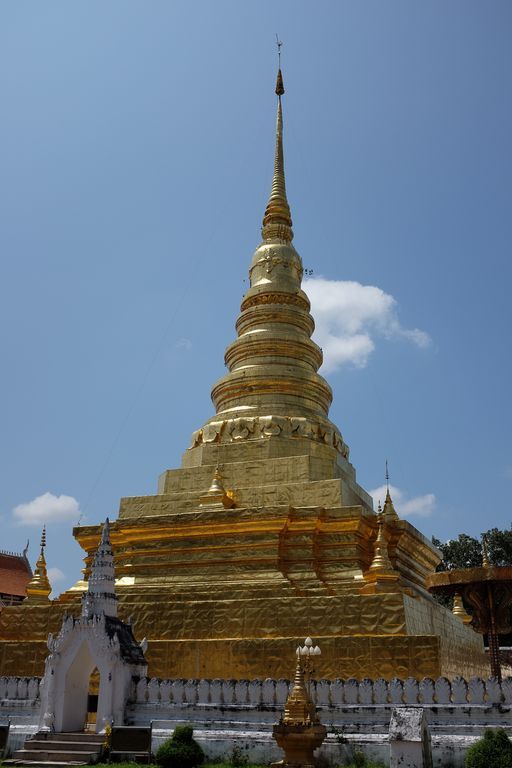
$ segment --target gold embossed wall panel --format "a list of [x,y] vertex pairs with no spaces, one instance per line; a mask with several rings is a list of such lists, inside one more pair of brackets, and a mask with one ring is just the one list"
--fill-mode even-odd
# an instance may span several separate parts
[[477,634],[470,626],[465,626],[461,620],[445,609],[432,599],[421,601],[404,596],[404,606],[408,633],[412,635],[428,633],[438,635],[440,639],[440,661],[442,674],[451,677],[459,675],[469,678],[476,675],[489,675],[489,661],[484,651],[482,635]]
[[[272,677],[289,679],[293,661],[293,645],[304,638],[300,636],[281,640],[251,639],[232,640],[224,643],[218,641],[150,642],[147,654],[152,675],[160,677],[204,678],[240,678],[244,679]],[[436,677],[440,674],[439,641],[434,637],[406,638],[324,637],[315,635],[315,641],[321,646],[322,652],[316,663],[316,677],[329,679],[354,677],[358,679],[383,677],[387,679],[394,677]]]
[[123,613],[133,615],[135,636],[146,636],[151,639],[171,638],[184,639],[209,639],[255,637],[294,637],[298,634],[307,634],[310,630],[326,636],[340,635],[391,634],[405,634],[405,619],[401,595],[355,596],[338,597],[334,596],[271,598],[249,600],[223,599],[157,603],[147,602],[147,595],[141,595],[137,600],[127,598],[122,604]]

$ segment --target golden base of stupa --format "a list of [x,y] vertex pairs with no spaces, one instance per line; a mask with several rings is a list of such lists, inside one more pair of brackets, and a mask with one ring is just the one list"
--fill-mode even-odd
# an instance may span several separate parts
[[[148,639],[149,675],[164,678],[259,678],[289,676],[289,652],[302,637],[312,633],[322,649],[316,675],[328,678],[426,677],[484,674],[488,671],[480,636],[432,599],[422,586],[426,575],[434,570],[438,557],[431,544],[408,521],[395,519],[386,524],[389,557],[399,577],[386,591],[363,594],[377,579],[370,571],[378,523],[364,491],[356,485],[351,465],[332,448],[313,441],[275,437],[236,444],[203,446],[186,452],[183,469],[167,471],[161,478],[159,495],[122,499],[118,520],[110,526],[116,561],[117,590],[123,620],[132,615],[135,636]],[[79,613],[79,596],[86,582],[80,582],[58,600],[44,604],[27,602],[0,613],[0,668],[5,676],[42,674],[48,632],[58,632],[64,610]],[[225,507],[214,497],[210,507],[203,499],[218,466],[226,494],[237,506]],[[99,539],[99,527],[79,527],[74,532],[91,559]],[[307,449],[309,453],[294,455],[294,451]]]

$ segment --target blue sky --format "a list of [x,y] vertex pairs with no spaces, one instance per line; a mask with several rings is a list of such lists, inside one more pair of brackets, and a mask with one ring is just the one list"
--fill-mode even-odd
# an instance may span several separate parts
[[508,2],[320,1],[196,2],[144,1],[32,2],[13,0],[0,5],[0,340],[2,352],[0,458],[0,548],[21,550],[29,536],[34,563],[43,516],[48,524],[47,559],[59,592],[80,577],[81,553],[70,533],[79,516],[87,524],[116,516],[120,496],[155,493],[158,473],[178,465],[191,435],[211,414],[210,388],[223,371],[223,349],[230,342],[270,186],[275,112],[275,32],[283,39],[286,172],[297,248],[314,277],[310,285],[322,345],[331,351],[325,373],[335,393],[331,416],[343,433],[361,484],[370,491],[382,485],[386,457],[403,513],[425,533],[443,538],[510,525],[512,494],[510,308],[512,221],[512,5]]

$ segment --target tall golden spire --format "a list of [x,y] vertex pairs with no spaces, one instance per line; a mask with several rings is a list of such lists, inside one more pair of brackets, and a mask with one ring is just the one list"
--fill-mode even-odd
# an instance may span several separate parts
[[[250,286],[243,299],[236,326],[239,337],[227,347],[224,359],[229,372],[214,384],[211,395],[217,413],[193,434],[191,450],[204,445],[274,440],[289,441],[286,452],[303,455],[309,451],[311,440],[326,445],[346,459],[349,451],[338,430],[328,417],[332,396],[332,390],[318,371],[322,363],[322,351],[311,337],[314,327],[308,298],[301,286],[303,271],[302,261],[292,242],[292,220],[286,195],[283,146],[283,124],[281,98],[284,92],[282,73],[279,67],[275,92],[278,96],[274,171],[271,191],[263,221],[262,240],[254,252],[249,271]],[[201,463],[205,458],[201,450],[195,455]],[[186,461],[193,462],[195,458],[189,457]]]
[[44,526],[42,532],[40,546],[40,554],[32,578],[28,584],[26,589],[27,599],[33,601],[48,601],[52,589],[48,578],[46,562],[44,552],[46,544],[46,531]]
[[270,196],[268,201],[263,220],[262,233],[263,240],[277,239],[286,242],[291,242],[293,238],[292,223],[291,215],[286,193],[283,145],[283,123],[281,97],[285,93],[281,69],[279,67],[275,91],[278,97],[276,128],[276,138],[275,149],[274,172]]

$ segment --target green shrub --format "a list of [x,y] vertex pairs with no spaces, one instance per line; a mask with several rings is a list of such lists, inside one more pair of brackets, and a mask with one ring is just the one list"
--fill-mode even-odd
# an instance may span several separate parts
[[193,738],[193,728],[188,725],[176,727],[172,737],[163,743],[158,749],[156,755],[157,764],[163,768],[195,768],[204,762],[204,753],[201,747]]
[[465,764],[466,768],[512,768],[512,743],[503,729],[493,730],[489,729],[484,732],[484,737],[478,741],[468,749],[465,759]]
[[244,768],[248,766],[249,760],[248,755],[244,753],[241,747],[237,745],[235,745],[232,750],[230,758],[230,765],[234,768]]
[[193,726],[186,724],[180,726],[176,726],[172,736],[172,740],[178,742],[187,743],[191,743],[193,740]]
[[380,762],[376,761],[367,760],[363,752],[359,751],[355,751],[352,762],[345,765],[344,768],[385,768],[384,764]]

